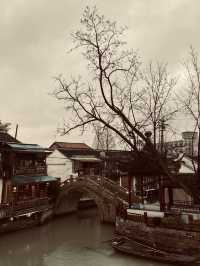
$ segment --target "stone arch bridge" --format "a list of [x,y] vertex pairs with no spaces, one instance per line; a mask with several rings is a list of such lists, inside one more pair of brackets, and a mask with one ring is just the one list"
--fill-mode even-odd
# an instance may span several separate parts
[[83,197],[88,197],[94,200],[97,206],[100,216],[101,222],[114,222],[115,220],[117,203],[118,204],[120,200],[124,204],[122,205],[128,206],[128,196],[129,198],[128,190],[120,186],[116,183],[109,179],[105,177],[95,176],[80,176],[82,177],[71,178],[61,184],[61,189],[56,202],[55,207],[55,215],[66,214],[77,210],[79,200]]

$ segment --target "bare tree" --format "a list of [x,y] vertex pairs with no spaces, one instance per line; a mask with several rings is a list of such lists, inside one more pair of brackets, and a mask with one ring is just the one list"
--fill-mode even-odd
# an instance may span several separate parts
[[132,149],[137,150],[137,136],[145,142],[147,139],[141,128],[143,122],[138,115],[137,103],[142,93],[139,88],[139,84],[141,80],[140,75],[140,67],[141,63],[137,54],[131,50],[123,50],[124,43],[123,36],[125,28],[118,28],[115,22],[108,21],[104,16],[100,16],[95,8],[91,10],[88,6],[85,10],[81,19],[81,29],[72,34],[72,38],[74,43],[74,49],[82,49],[83,56],[87,61],[91,77],[89,81],[89,76],[83,81],[81,77],[77,78],[72,78],[68,81],[61,77],[57,77],[58,87],[55,91],[55,95],[59,100],[63,100],[66,105],[66,109],[74,119],[68,121],[64,126],[62,134],[66,134],[77,128],[82,128],[82,132],[89,127],[91,123],[98,122],[110,129],[124,141]]
[[144,117],[144,121],[147,121],[147,126],[149,122],[150,127],[153,132],[153,141],[155,148],[158,141],[157,137],[158,133],[158,129],[164,124],[170,121],[174,116],[177,111],[177,107],[173,103],[174,92],[176,83],[176,78],[170,76],[167,70],[167,64],[158,63],[154,64],[151,62],[145,70],[141,72],[143,83],[144,89],[139,102],[139,109]]
[[[135,151],[135,154],[141,155],[138,148],[137,144],[142,142],[145,143],[146,151],[150,152],[152,156],[148,157],[170,178],[172,178],[167,166],[149,140],[149,135],[145,134],[145,122],[138,107],[138,103],[144,94],[145,88],[141,90],[141,84],[143,84],[143,80],[141,80],[141,62],[137,53],[131,50],[122,50],[125,44],[123,34],[126,28],[119,28],[115,22],[112,22],[104,17],[99,15],[95,7],[92,11],[88,6],[85,10],[81,19],[81,29],[72,34],[72,39],[74,43],[73,49],[80,49],[84,58],[88,64],[88,75],[82,79],[81,77],[75,78],[73,76],[70,80],[66,80],[61,76],[57,78],[58,85],[54,92],[56,98],[63,101],[68,115],[68,119],[62,130],[62,134],[66,134],[76,129],[82,129],[82,132],[89,129],[94,122],[98,122],[115,133],[130,149]],[[192,194],[192,190],[185,188]]]
[[102,127],[102,125],[98,123],[95,123],[94,126],[94,130],[95,134],[93,147],[96,149],[109,150],[111,150],[115,148],[115,140],[112,131],[110,130],[106,127]]
[[[183,108],[192,120],[193,120],[194,124],[194,135],[197,130],[199,139],[198,138],[197,160],[197,168],[193,162],[194,169],[198,177],[200,177],[200,61],[199,56],[196,50],[192,47],[190,49],[188,58],[185,60],[183,64],[185,69],[186,83],[187,88],[184,88],[184,93],[181,94],[181,96],[177,96],[179,101],[180,102],[181,102]],[[192,144],[192,148],[194,148],[193,142]]]

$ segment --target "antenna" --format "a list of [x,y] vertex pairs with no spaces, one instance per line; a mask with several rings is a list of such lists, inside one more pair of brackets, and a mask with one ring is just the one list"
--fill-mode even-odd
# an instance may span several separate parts
[[18,123],[16,126],[15,135],[15,140],[17,138],[18,128]]

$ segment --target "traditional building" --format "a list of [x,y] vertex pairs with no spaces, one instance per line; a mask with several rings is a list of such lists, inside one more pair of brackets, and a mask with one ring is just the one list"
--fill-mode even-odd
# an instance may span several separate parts
[[107,177],[115,181],[121,186],[127,188],[128,186],[128,174],[127,167],[132,161],[135,154],[133,151],[117,150],[97,150],[98,153],[103,163],[102,166],[102,174]]
[[99,157],[97,152],[90,147],[84,143],[73,143],[59,142],[55,142],[48,148],[53,152],[47,156],[47,170],[49,175],[60,177],[63,182],[65,180],[71,176],[82,175],[100,175],[102,167],[102,161]]
[[56,197],[59,189],[60,183],[57,178],[47,175],[46,157],[51,151],[36,144],[24,144],[10,136],[8,133],[0,132],[0,232],[14,230],[38,223],[43,221],[52,214],[52,209],[54,200]]
[[136,203],[129,197],[129,206],[127,209],[120,201],[116,219],[116,237],[113,241],[113,247],[121,251],[144,257],[167,262],[186,263],[190,264],[199,259],[199,251],[200,233],[199,229],[200,221],[200,211],[199,181],[193,173],[182,172],[185,168],[180,173],[181,165],[181,159],[163,158],[156,152],[150,152],[141,151],[138,157],[134,159],[128,171],[130,177],[129,196],[132,193],[132,182],[136,176],[139,185],[137,190],[138,200]]
[[59,181],[54,177],[48,176],[47,173],[46,160],[46,156],[51,152],[46,149],[36,144],[31,144],[13,143],[7,142],[9,143],[2,143],[0,148],[1,152],[1,159],[0,163],[1,167],[1,177],[2,187],[0,192],[1,194],[1,203],[6,204],[14,204],[20,205],[20,202],[24,202],[28,200],[33,200],[51,197],[52,186]]
[[4,131],[0,131],[0,144],[3,143],[20,143],[20,141],[13,137],[11,135]]

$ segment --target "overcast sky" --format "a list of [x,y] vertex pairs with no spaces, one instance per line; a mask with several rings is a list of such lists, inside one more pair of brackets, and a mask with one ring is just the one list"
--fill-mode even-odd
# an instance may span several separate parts
[[[75,133],[70,136],[61,137],[56,136],[56,127],[61,126],[64,113],[61,104],[57,103],[55,99],[49,95],[55,85],[53,78],[62,73],[67,76],[81,71],[81,57],[69,55],[65,52],[70,46],[70,33],[79,27],[80,17],[86,5],[92,6],[96,5],[100,12],[123,25],[127,25],[129,29],[127,39],[130,46],[139,51],[144,60],[163,60],[168,62],[171,68],[176,72],[182,59],[186,54],[191,43],[198,51],[200,47],[200,0],[93,0],[0,0],[0,97],[1,105],[0,120],[13,123],[10,134],[14,134],[14,129],[17,123],[19,124],[18,138],[23,142],[40,144],[48,146],[55,140],[68,141],[83,141],[91,145],[91,139],[80,137]],[[181,130],[188,129],[185,122],[181,120]]]

